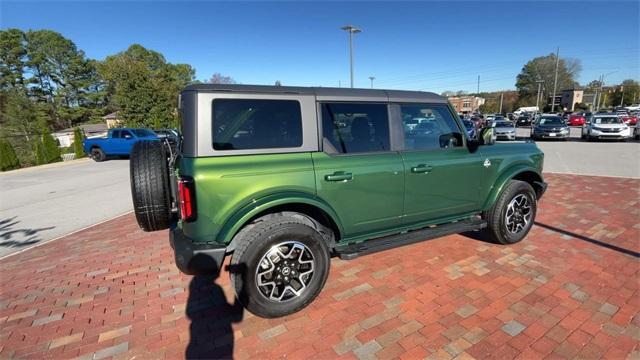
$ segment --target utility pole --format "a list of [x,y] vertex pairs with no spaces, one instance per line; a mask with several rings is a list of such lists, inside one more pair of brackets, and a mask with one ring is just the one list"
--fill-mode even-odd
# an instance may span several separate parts
[[601,109],[600,108],[603,93],[603,89],[604,75],[601,75],[600,78],[600,88],[598,102],[597,110]]
[[554,79],[554,84],[552,102],[551,109],[551,113],[555,112],[554,111],[555,103],[555,99],[557,87],[558,68],[559,66],[559,47],[557,47],[556,58],[555,74]]
[[361,30],[352,25],[346,25],[342,27],[341,28],[341,29],[349,32],[349,43],[350,65],[350,87],[353,88],[354,86],[354,82],[353,59],[353,34],[362,32],[361,31]]
[[503,100],[503,93],[501,93],[500,96],[500,103],[499,114],[502,114]]
[[621,90],[622,94],[621,98],[620,107],[624,106],[623,105],[624,95],[624,88],[625,87],[621,86]]
[[480,90],[480,75],[478,75],[477,80],[477,93],[479,96]]
[[339,80],[338,83],[338,87],[341,88],[341,80]]
[[373,90],[373,82],[375,78],[374,76],[369,76],[369,78],[371,83],[371,87]]
[[540,79],[539,79],[536,81],[538,85],[538,89],[536,101],[536,106],[537,110],[535,111],[539,112],[539,102],[541,91],[541,86],[544,81]]

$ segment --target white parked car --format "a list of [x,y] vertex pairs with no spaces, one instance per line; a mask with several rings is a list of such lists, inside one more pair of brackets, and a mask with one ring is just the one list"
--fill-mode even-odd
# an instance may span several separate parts
[[625,140],[631,137],[631,128],[625,124],[621,118],[614,114],[596,114],[586,120],[588,121],[582,129],[582,138],[587,140],[600,139],[618,139]]
[[494,129],[494,133],[498,141],[499,140],[516,140],[516,128],[514,122],[508,121],[500,120],[502,121],[496,121],[491,124]]

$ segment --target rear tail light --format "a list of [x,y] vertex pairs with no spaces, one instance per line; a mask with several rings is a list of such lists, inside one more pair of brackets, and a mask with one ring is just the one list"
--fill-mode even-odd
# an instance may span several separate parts
[[195,183],[190,179],[179,179],[178,182],[179,202],[180,208],[180,215],[182,220],[186,222],[191,222],[196,220],[196,214],[197,216],[196,208]]

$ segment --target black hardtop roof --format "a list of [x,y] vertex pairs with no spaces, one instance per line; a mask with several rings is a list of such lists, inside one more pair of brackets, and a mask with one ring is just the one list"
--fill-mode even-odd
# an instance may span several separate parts
[[404,101],[413,102],[419,101],[442,102],[447,102],[447,98],[431,92],[396,90],[350,88],[312,87],[277,86],[263,85],[215,84],[200,83],[189,85],[182,91],[211,92],[236,92],[272,94],[289,94],[312,95],[322,97],[367,98],[365,97],[378,98],[386,98],[392,101],[400,102]]

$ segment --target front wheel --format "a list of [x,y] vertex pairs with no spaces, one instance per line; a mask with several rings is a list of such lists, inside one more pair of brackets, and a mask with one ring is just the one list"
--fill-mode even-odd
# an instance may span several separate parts
[[511,180],[506,186],[491,209],[483,213],[483,217],[487,222],[487,230],[492,238],[499,243],[504,244],[512,244],[521,241],[528,233],[535,219],[537,208],[537,197],[535,192],[531,185],[523,181]]
[[322,235],[299,217],[283,215],[265,218],[250,225],[247,230],[238,234],[238,243],[231,260],[230,272],[232,285],[240,302],[252,313],[259,316],[269,318],[284,316],[299,311],[315,299],[323,287],[328,276],[330,264],[330,253]]
[[102,149],[97,147],[95,147],[90,150],[90,156],[93,160],[97,162],[101,162],[105,160],[106,159],[106,155]]

